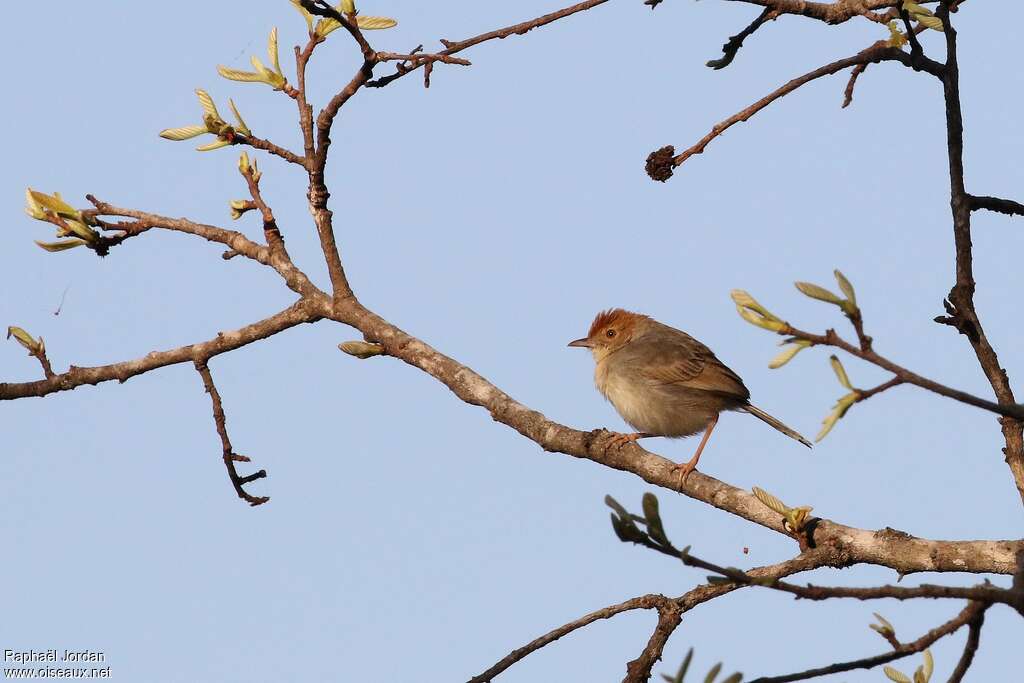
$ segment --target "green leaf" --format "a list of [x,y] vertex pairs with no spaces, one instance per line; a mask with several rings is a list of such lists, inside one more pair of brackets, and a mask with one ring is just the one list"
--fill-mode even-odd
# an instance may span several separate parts
[[856,297],[854,288],[847,278],[836,268],[834,275],[841,290],[851,304],[856,305]]
[[837,295],[826,289],[812,283],[804,282],[795,282],[796,288],[808,297],[823,301],[837,305],[841,305],[842,301]]
[[211,96],[204,90],[200,89],[196,89],[195,92],[203,109],[205,114],[219,121],[223,120],[219,113]]
[[270,61],[273,66],[276,73],[284,79],[283,72],[280,64],[279,57],[277,28],[275,26],[269,35],[268,44],[268,54]]
[[677,674],[677,683],[682,683],[691,663],[694,652],[694,650],[691,646],[688,651]]
[[924,662],[922,669],[923,669],[924,679],[926,683],[930,680],[934,670],[934,661],[929,649],[925,649],[923,654]]
[[162,138],[175,141],[181,141],[193,138],[208,132],[206,125],[194,125],[175,128],[166,129],[160,132],[159,136]]
[[66,203],[57,192],[51,195],[29,189],[29,195],[35,204],[44,208],[62,217],[69,218],[79,218],[81,213]]
[[40,342],[31,336],[28,332],[21,328],[16,326],[9,326],[7,330],[7,340],[13,336],[18,343],[31,352],[36,352],[40,347]]
[[778,355],[772,359],[768,365],[769,369],[777,369],[785,365],[802,350],[809,347],[812,344],[806,340],[798,340],[792,343],[786,344],[782,351]]
[[830,362],[840,384],[845,388],[853,390],[853,388],[843,365],[836,355],[832,355],[830,358]]
[[361,30],[374,30],[387,29],[396,26],[398,22],[394,19],[386,17],[364,16],[361,15],[356,17],[356,23]]
[[229,97],[229,105],[238,123],[237,130],[247,136],[251,136],[252,134],[232,99]]
[[720,662],[713,666],[704,679],[704,683],[713,683],[714,679],[716,678],[722,667],[722,663]]
[[76,238],[58,242],[43,242],[36,240],[35,243],[40,247],[49,252],[59,252],[74,248],[86,244],[83,240]]
[[642,506],[646,521],[647,529],[648,533],[653,540],[666,547],[671,546],[663,527],[658,507],[658,499],[653,493],[647,492],[642,496]]
[[219,138],[213,142],[200,146],[195,149],[198,151],[210,151],[218,149],[232,144],[230,141]]
[[912,683],[911,679],[901,672],[889,666],[884,666],[883,671],[888,678],[896,683]]
[[736,672],[731,675],[722,681],[721,683],[741,683],[743,676],[743,674],[739,672]]
[[230,69],[219,64],[217,67],[218,74],[227,79],[235,81],[246,82],[265,82],[264,77],[260,73]]
[[308,29],[309,33],[313,31],[313,17],[301,4],[298,0],[290,0],[292,5],[302,14],[307,24]]

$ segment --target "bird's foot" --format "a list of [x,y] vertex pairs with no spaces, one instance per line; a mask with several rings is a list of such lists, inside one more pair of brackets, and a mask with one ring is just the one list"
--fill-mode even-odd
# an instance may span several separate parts
[[675,464],[672,469],[679,472],[679,479],[677,488],[682,489],[685,481],[691,472],[695,471],[696,465],[696,458],[684,464]]
[[637,432],[635,433],[626,434],[618,433],[612,433],[608,445],[609,450],[613,448],[617,450],[622,448],[626,443],[633,443],[642,438],[648,437],[651,435],[646,433]]

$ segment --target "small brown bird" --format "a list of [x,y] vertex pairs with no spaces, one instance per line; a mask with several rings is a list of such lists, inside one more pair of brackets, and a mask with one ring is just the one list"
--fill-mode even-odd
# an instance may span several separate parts
[[704,431],[703,437],[692,459],[684,465],[677,465],[681,470],[680,485],[695,467],[722,410],[745,411],[757,417],[784,434],[809,447],[811,443],[801,435],[749,402],[749,392],[738,375],[723,364],[708,347],[681,331],[658,322],[647,316],[620,309],[613,309],[597,314],[586,337],[570,342],[568,346],[589,348],[596,362],[595,381],[597,388],[612,404],[625,421],[638,431],[632,434],[617,434],[614,439],[619,445],[642,438],[657,436],[673,438],[685,437]]

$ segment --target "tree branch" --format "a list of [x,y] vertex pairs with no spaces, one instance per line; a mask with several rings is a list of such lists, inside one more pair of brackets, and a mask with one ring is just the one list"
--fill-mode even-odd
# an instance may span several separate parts
[[196,358],[194,362],[195,368],[202,378],[205,390],[211,396],[213,415],[217,432],[222,442],[222,456],[229,475],[230,480],[238,496],[252,506],[256,506],[268,502],[270,497],[254,496],[244,490],[244,485],[253,481],[266,477],[266,471],[262,469],[252,474],[242,477],[238,474],[235,462],[250,462],[249,457],[234,453],[226,428],[226,418],[222,405],[222,401],[205,358]]
[[[448,357],[379,317],[353,299],[333,302],[324,308],[322,315],[359,329],[367,340],[381,345],[387,354],[422,370],[442,383],[464,402],[487,409],[492,418],[514,429],[546,450],[586,459],[611,468],[632,473],[651,484],[681,493],[788,536],[781,517],[767,508],[751,494],[696,471],[689,476],[681,488],[675,463],[631,443],[615,449],[612,433],[602,429],[586,432],[571,429],[516,401],[471,369]],[[1024,541],[935,541],[920,539],[892,529],[876,531],[862,530],[821,519],[813,524],[806,541],[812,547],[825,548],[829,553],[828,566],[844,566],[864,562],[893,568],[903,574],[925,571],[959,571],[1013,574],[1015,570],[1015,552],[1024,546]]]
[[[942,0],[936,14],[943,23],[947,49],[947,59],[942,79],[946,109],[947,141],[950,176],[950,199],[956,255],[955,283],[948,297],[950,319],[938,318],[938,322],[952,324],[967,337],[1000,405],[1018,408],[1008,377],[986,335],[975,307],[974,299],[975,289],[971,228],[972,198],[965,190],[963,156],[963,122],[960,99],[956,31],[950,20],[949,0]],[[1003,452],[1022,501],[1024,502],[1024,418],[1018,409],[1013,415],[1005,413],[1000,421],[1005,444]]]
[[748,683],[788,683],[858,669],[868,669],[921,652],[943,637],[955,632],[964,625],[970,622],[987,608],[983,603],[969,602],[967,606],[954,618],[942,625],[929,631],[917,640],[902,645],[887,653],[857,660],[835,664],[788,675],[756,678]]
[[622,683],[645,683],[649,681],[654,664],[661,659],[664,648],[672,634],[681,622],[682,610],[679,605],[667,600],[665,604],[657,605],[658,615],[658,622],[647,644],[638,657],[627,664],[627,673]]
[[971,210],[975,211],[983,209],[1008,215],[1024,216],[1024,204],[1012,200],[999,198],[990,196],[982,196],[968,195]]
[[985,610],[980,610],[969,623],[969,629],[967,638],[962,655],[950,677],[947,683],[960,683],[973,662],[974,657],[979,646],[981,630],[984,624]]
[[831,328],[822,336],[801,330],[788,325],[779,334],[809,341],[814,345],[832,346],[841,349],[854,356],[891,372],[906,383],[912,384],[948,398],[1004,416],[1015,417],[1024,417],[1024,405],[996,403],[944,385],[919,375],[895,363],[872,350],[866,351],[842,338]]
[[122,383],[133,377],[158,368],[193,360],[198,357],[207,359],[266,338],[297,325],[316,321],[321,317],[305,299],[266,319],[232,331],[218,333],[216,337],[210,340],[165,351],[154,351],[141,358],[108,365],[92,367],[72,367],[67,371],[42,380],[20,383],[0,383],[0,401],[29,397],[41,397],[52,393],[71,390],[83,385],[94,385],[108,381],[117,380]]
[[[876,44],[850,57],[835,61],[805,74],[792,80],[746,108],[717,124],[702,139],[679,155],[674,155],[674,147],[667,146],[651,153],[648,157],[646,168],[648,174],[652,179],[663,182],[672,176],[674,168],[681,165],[692,156],[703,153],[709,143],[737,123],[747,121],[758,112],[806,84],[821,77],[836,73],[852,66],[864,65],[886,61],[896,61],[911,67],[911,57],[897,48]],[[935,76],[941,78],[943,66],[925,58],[920,67]]]
[[[437,54],[444,56],[449,56],[476,45],[494,39],[504,39],[513,35],[523,35],[531,30],[551,23],[558,20],[603,4],[609,0],[586,0],[534,19],[484,33],[474,37],[460,41],[440,40],[446,49]],[[410,68],[398,68],[395,73],[376,79],[367,83],[367,87],[383,87],[411,72],[421,65],[417,64]]]
[[706,66],[719,70],[731,64],[746,38],[752,34],[766,22],[777,17],[777,13],[769,7],[766,7],[761,14],[739,33],[730,37],[728,41],[722,46],[723,56],[717,59],[708,61]]

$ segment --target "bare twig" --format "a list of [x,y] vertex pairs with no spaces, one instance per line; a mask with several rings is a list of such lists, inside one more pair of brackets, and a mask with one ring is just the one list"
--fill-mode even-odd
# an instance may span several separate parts
[[[446,49],[438,53],[445,56],[452,55],[480,43],[495,39],[502,39],[515,35],[522,35],[533,29],[546,25],[558,20],[603,4],[609,0],[586,0],[534,19],[484,33],[474,37],[460,41],[453,41],[441,40]],[[422,64],[416,64],[411,68],[405,68],[400,65],[396,72],[376,79],[367,83],[367,87],[383,87],[400,78],[417,68]]]
[[947,683],[960,683],[973,662],[974,657],[979,646],[981,632],[984,622],[985,614],[985,610],[981,609],[969,623],[969,629],[968,634],[962,655],[950,677]]
[[781,676],[757,678],[748,683],[788,683],[858,669],[868,669],[921,652],[943,637],[953,633],[966,624],[972,621],[978,614],[983,612],[986,606],[980,603],[971,602],[955,617],[941,626],[931,630],[915,641],[904,644],[890,652],[874,656],[847,662],[838,663],[797,673]]
[[[986,335],[975,307],[974,298],[976,286],[974,275],[971,228],[972,198],[965,190],[963,158],[963,122],[960,99],[957,47],[957,33],[950,20],[949,0],[942,0],[936,14],[943,24],[947,50],[947,60],[942,76],[946,112],[947,142],[950,176],[950,199],[956,255],[955,283],[948,297],[949,318],[938,318],[939,322],[953,325],[967,337],[1000,405],[1019,409],[1008,377]],[[1024,501],[1024,415],[1017,409],[1013,414],[1003,413],[1004,417],[1000,420],[1005,443],[1004,455],[1023,503]]]
[[[852,66],[887,61],[895,61],[910,66],[911,57],[897,48],[876,44],[852,56],[836,61],[809,72],[792,80],[751,105],[714,126],[711,131],[695,144],[678,155],[674,155],[674,148],[667,146],[649,155],[647,165],[647,173],[655,180],[664,181],[671,177],[673,168],[679,166],[692,156],[702,153],[710,142],[737,123],[746,121],[763,109],[813,80],[836,73]],[[943,66],[926,58],[921,61],[921,68],[931,74],[941,78]]]
[[844,99],[842,104],[842,108],[846,108],[852,103],[855,87],[859,76],[865,72],[869,64],[857,64],[851,71],[850,77],[844,92]]
[[88,367],[71,366],[67,372],[56,374],[44,380],[21,383],[0,383],[0,401],[33,396],[40,397],[57,392],[70,390],[83,385],[93,385],[103,382],[116,380],[122,383],[133,377],[161,367],[191,361],[197,357],[208,359],[273,335],[302,323],[314,322],[320,317],[315,308],[304,301],[300,301],[288,308],[266,319],[238,329],[219,333],[214,339],[165,351],[154,351],[140,358],[104,366]]
[[745,39],[751,35],[767,21],[775,18],[777,14],[772,8],[766,7],[761,14],[739,33],[730,37],[728,41],[723,45],[723,56],[717,59],[708,61],[706,66],[719,70],[731,64],[739,50],[742,46]]
[[815,345],[832,346],[843,350],[852,355],[891,372],[906,383],[915,385],[954,400],[1004,416],[1019,418],[1024,417],[1024,405],[997,403],[946,386],[917,374],[895,363],[872,350],[866,351],[842,338],[831,328],[822,336],[788,326],[778,333],[780,334],[806,340]]
[[622,683],[646,683],[650,678],[652,669],[655,663],[660,660],[665,646],[672,634],[681,622],[682,610],[679,605],[671,601],[657,606],[658,614],[658,620],[656,626],[645,647],[638,657],[627,664],[627,672]]
[[990,196],[981,196],[969,195],[971,210],[974,211],[983,209],[1008,215],[1024,216],[1024,204],[1012,200],[999,198]]
[[487,670],[469,680],[469,683],[486,683],[528,655],[567,635],[596,621],[607,619],[624,612],[640,609],[655,609],[671,601],[663,595],[649,594],[597,610],[561,626],[515,650]]
[[254,507],[267,502],[269,497],[251,495],[244,489],[244,485],[253,481],[266,477],[266,471],[261,469],[254,473],[243,477],[238,474],[235,462],[250,462],[249,457],[234,453],[226,427],[226,418],[223,408],[221,398],[205,359],[197,357],[194,361],[195,368],[203,380],[205,391],[211,396],[213,415],[217,432],[222,442],[222,456],[229,475],[230,480],[238,496]]

